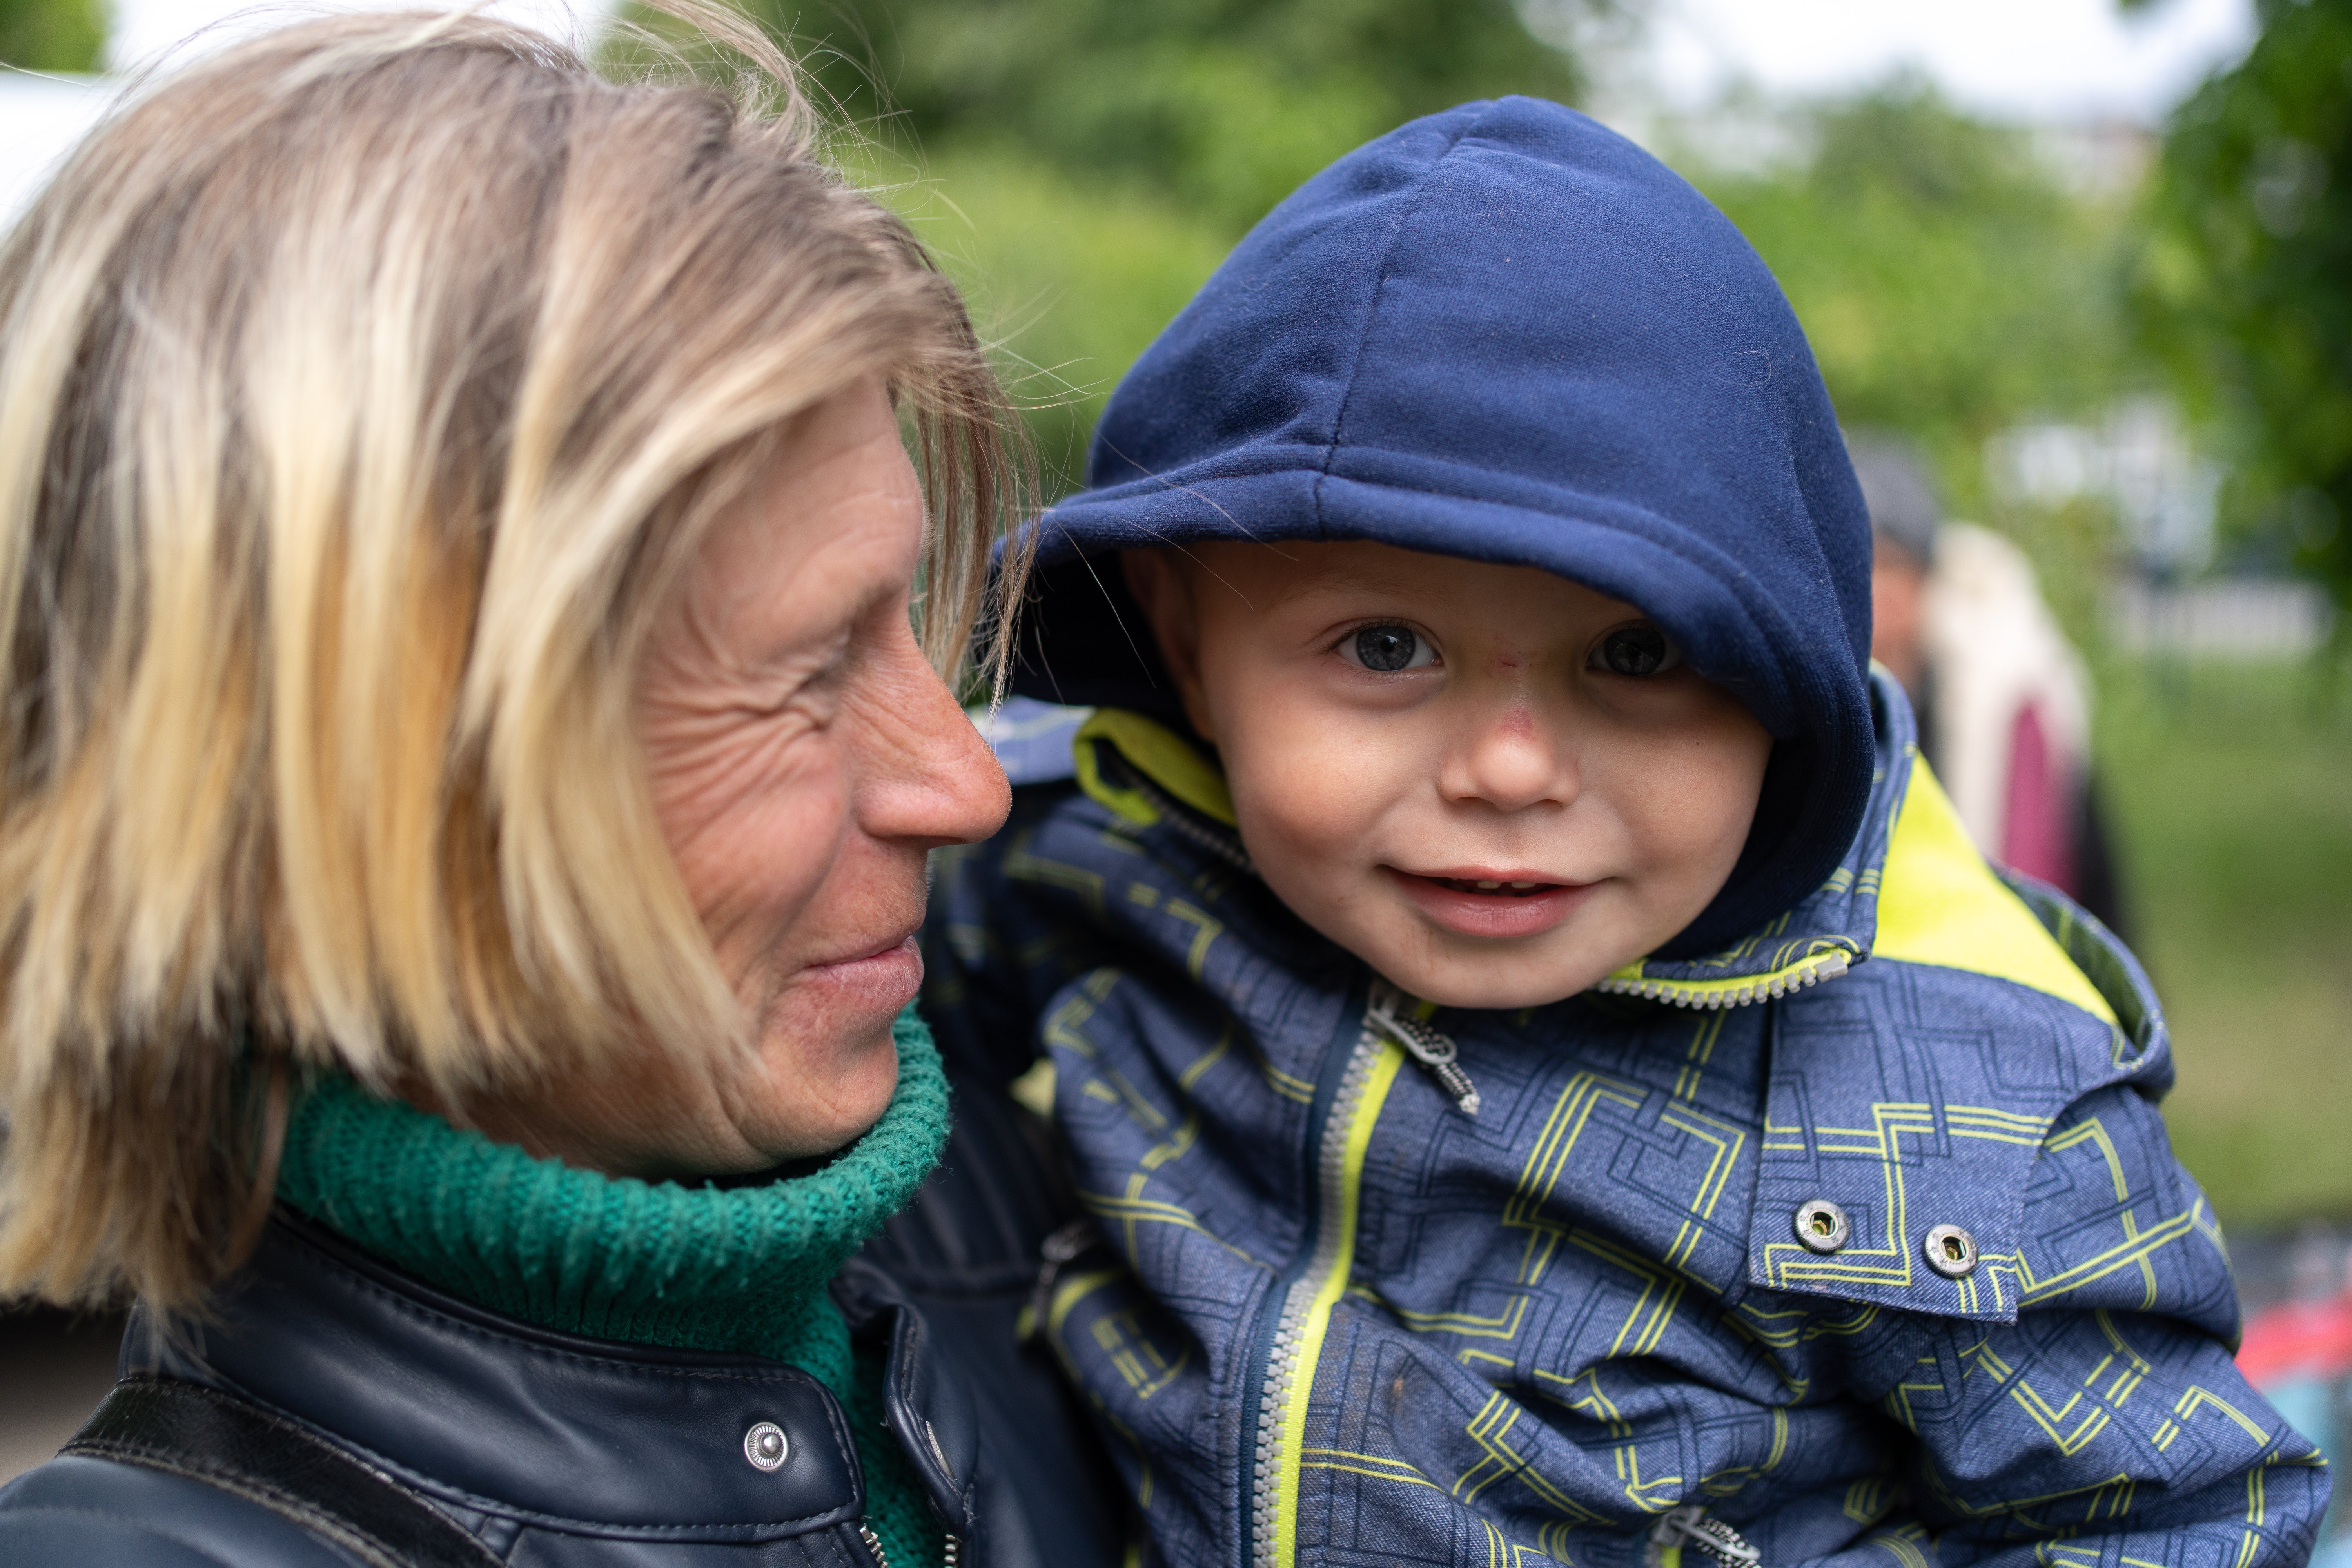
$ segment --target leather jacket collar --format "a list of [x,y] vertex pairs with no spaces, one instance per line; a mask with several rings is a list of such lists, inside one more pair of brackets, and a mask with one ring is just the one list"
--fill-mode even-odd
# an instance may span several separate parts
[[[853,1527],[864,1511],[864,1483],[845,1415],[827,1390],[803,1370],[754,1357],[676,1351],[558,1334],[479,1310],[384,1266],[323,1227],[281,1208],[254,1258],[203,1320],[161,1323],[141,1311],[124,1342],[124,1371],[151,1371],[239,1394],[303,1423],[433,1500],[503,1554],[526,1530],[613,1541],[721,1543],[767,1542]],[[862,1288],[843,1301],[855,1331],[889,1316],[886,1405],[890,1424],[950,1531],[969,1539],[978,1426],[962,1381],[928,1354],[919,1319],[880,1278],[861,1270]],[[765,1470],[746,1458],[747,1435],[765,1422],[783,1432],[784,1463]]]

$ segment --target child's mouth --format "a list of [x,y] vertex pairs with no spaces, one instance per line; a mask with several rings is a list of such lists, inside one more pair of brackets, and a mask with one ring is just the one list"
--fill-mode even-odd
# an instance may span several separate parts
[[1560,924],[1599,884],[1566,882],[1527,877],[1412,873],[1391,867],[1390,873],[1401,889],[1423,916],[1442,927],[1463,935],[1504,940],[1533,936]]
[[1431,877],[1426,879],[1458,892],[1517,898],[1525,898],[1549,891],[1565,884],[1543,881],[1507,881],[1456,878]]

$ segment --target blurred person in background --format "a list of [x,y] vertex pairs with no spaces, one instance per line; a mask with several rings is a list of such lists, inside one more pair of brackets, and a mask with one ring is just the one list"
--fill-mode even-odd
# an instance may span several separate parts
[[1116,1555],[1091,1453],[1065,1395],[1012,1335],[1055,1177],[1011,1141],[853,1260],[922,1186],[948,1137],[948,1085],[914,998],[929,850],[986,837],[1004,817],[1007,785],[950,689],[973,627],[1019,592],[1018,557],[991,591],[989,556],[1017,475],[1002,397],[957,296],[899,221],[818,162],[790,66],[747,26],[681,9],[744,62],[740,86],[609,82],[542,36],[465,14],[342,16],[289,26],[144,87],[78,151],[0,250],[0,613],[10,654],[0,735],[1,1100],[0,1293],[76,1306],[136,1294],[121,1381],[63,1456],[0,1489],[0,1563],[44,1564],[941,1564],[1082,1563]]
[[1919,452],[1904,438],[1882,432],[1850,432],[1847,446],[1871,515],[1874,545],[1872,656],[1902,683],[1917,716],[1922,749],[1977,845],[1990,858],[2063,890],[2118,934],[2127,935],[2111,848],[2094,787],[2090,742],[2091,686],[2086,670],[2042,598],[2032,565],[2018,546],[1986,528],[1948,519]]

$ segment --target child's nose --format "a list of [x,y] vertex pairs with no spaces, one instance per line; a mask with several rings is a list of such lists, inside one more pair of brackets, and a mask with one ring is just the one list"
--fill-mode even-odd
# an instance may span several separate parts
[[1450,801],[1483,803],[1502,811],[1513,812],[1544,805],[1566,805],[1574,799],[1580,785],[1575,759],[1560,735],[1525,703],[1513,702],[1468,727],[1451,750],[1440,777],[1441,790]]

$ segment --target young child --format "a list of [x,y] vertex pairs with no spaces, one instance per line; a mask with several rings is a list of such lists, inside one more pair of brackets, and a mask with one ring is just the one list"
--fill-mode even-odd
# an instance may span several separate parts
[[1160,1558],[1178,1564],[2054,1563],[2232,1568],[2304,1561],[2328,1489],[2322,1460],[2234,1372],[2238,1310],[2218,1228],[2169,1150],[2155,1102],[2172,1077],[2161,1015],[2136,963],[2062,897],[1989,868],[1923,764],[1900,689],[1868,674],[1870,542],[1864,511],[1809,349],[1765,267],[1696,191],[1631,144],[1564,108],[1514,99],[1421,120],[1340,161],[1265,220],[1127,378],[1100,426],[1092,489],[1047,515],[1025,691],[1092,708],[1062,769],[1025,766],[1012,825],[988,846],[940,857],[928,1008],[950,1053],[1046,1093],[1099,1239],[1056,1238],[1034,1319],[1115,1439]]

